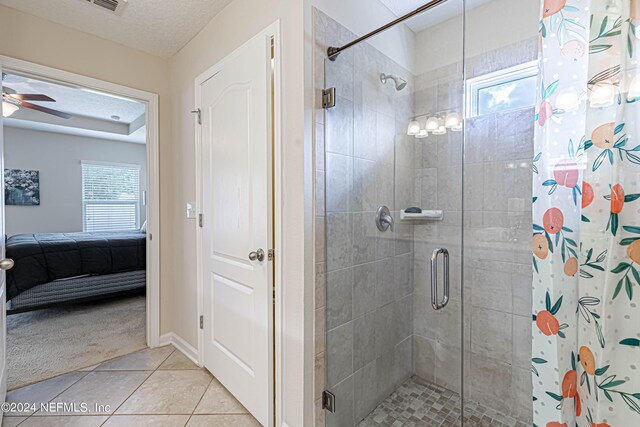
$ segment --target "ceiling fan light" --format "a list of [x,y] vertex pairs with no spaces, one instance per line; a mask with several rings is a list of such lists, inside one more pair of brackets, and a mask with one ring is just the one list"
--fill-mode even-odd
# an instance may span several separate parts
[[2,113],[3,117],[9,117],[16,112],[19,108],[17,105],[4,101],[2,103]]

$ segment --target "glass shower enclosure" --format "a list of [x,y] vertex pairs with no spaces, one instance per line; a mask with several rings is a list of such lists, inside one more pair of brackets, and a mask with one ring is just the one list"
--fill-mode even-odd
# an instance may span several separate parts
[[[409,67],[380,49],[385,32],[355,45],[323,63],[324,88],[330,105],[324,111],[324,180],[322,212],[324,216],[326,309],[325,397],[334,411],[325,411],[326,425],[335,426],[527,425],[531,425],[530,318],[530,180],[534,109],[520,106],[479,115],[468,112],[468,81],[536,58],[535,40],[526,40],[486,52],[464,52],[469,38],[484,36],[464,23],[483,13],[481,8],[466,10],[463,0],[449,0],[446,7],[450,18],[434,25],[425,11],[405,23],[416,35]],[[319,11],[316,24],[326,47],[344,45],[357,37]]]

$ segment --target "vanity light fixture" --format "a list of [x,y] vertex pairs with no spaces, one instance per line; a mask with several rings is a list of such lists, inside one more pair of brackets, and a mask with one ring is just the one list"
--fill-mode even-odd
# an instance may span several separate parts
[[411,136],[415,136],[418,135],[421,129],[420,125],[418,121],[414,119],[410,121],[408,127],[407,134]]
[[458,127],[460,124],[460,118],[458,114],[454,112],[451,112],[447,114],[445,121],[445,127],[451,129]]
[[577,110],[580,104],[580,98],[575,88],[571,87],[560,92],[557,97],[555,106],[559,109],[564,111],[569,112]]
[[616,87],[612,84],[608,82],[601,82],[596,84],[590,88],[589,101],[590,107],[595,108],[608,107],[613,105],[616,93]]
[[426,138],[428,135],[428,131],[425,129],[421,129],[415,136],[417,137],[415,138],[421,139]]
[[636,75],[631,81],[628,91],[627,98],[630,101],[634,101],[640,98],[640,75]]
[[441,125],[434,131],[433,130],[433,135],[443,135],[447,133],[445,126]]
[[[446,134],[448,130],[459,132],[462,131],[462,121],[461,116],[457,111],[439,111],[432,115],[428,114],[411,118],[407,128],[407,135],[414,136],[417,138],[425,138],[431,133],[434,135],[442,135]],[[424,127],[422,127],[422,123],[424,123]]]
[[432,132],[438,129],[439,123],[438,124],[438,119],[439,118],[431,116],[433,117],[429,117],[426,122],[426,130]]

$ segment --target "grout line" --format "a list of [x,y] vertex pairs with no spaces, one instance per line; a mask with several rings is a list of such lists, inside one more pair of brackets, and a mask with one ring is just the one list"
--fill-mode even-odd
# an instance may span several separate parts
[[[91,371],[71,371],[71,372],[63,374],[58,375],[57,377],[73,373],[78,372],[85,372],[85,374],[81,376],[67,387],[46,402],[43,403],[48,403],[54,400],[55,399],[70,388],[88,375]],[[39,409],[29,414],[28,413],[27,418],[19,423],[21,424],[33,416],[38,412],[39,412]],[[39,383],[34,383],[30,385],[34,385]],[[41,382],[48,381],[46,380],[45,380]],[[52,378],[56,378],[56,377],[52,377]]]
[[[94,417],[107,416],[101,426],[105,425],[113,416],[152,416],[165,415],[169,416],[176,415],[182,415],[189,416],[184,426],[190,422],[194,415],[213,416],[249,416],[252,414],[245,412],[213,413],[209,414],[195,414],[195,411],[200,404],[211,384],[216,380],[213,375],[199,399],[190,414],[119,414],[115,414],[131,397],[137,391],[142,387],[155,372],[159,371],[167,371],[165,370],[160,370],[160,366],[173,354],[178,351],[172,344],[173,350],[152,370],[146,370],[142,369],[130,370],[81,371],[79,370],[59,375],[60,376],[75,373],[84,373],[79,378],[61,391],[46,403],[53,401],[77,383],[93,372],[150,372],[148,376],[124,399],[122,403],[109,414],[83,414],[79,415],[71,414],[61,414],[58,416],[83,417]],[[37,411],[26,416],[18,425],[20,425],[33,416],[39,411]],[[174,371],[192,371],[193,370],[175,369],[171,369]],[[123,357],[128,355],[123,355],[115,358]],[[42,416],[42,420],[47,419]],[[143,351],[145,349],[136,351]],[[128,354],[135,354],[136,352]]]
[[[75,373],[85,373],[71,384],[45,403],[49,403],[61,395],[67,390],[93,372],[151,372],[134,391],[128,396],[123,401],[111,414],[90,414],[82,415],[64,414],[59,416],[74,416],[78,417],[89,416],[107,416],[106,420],[100,425],[104,425],[127,400],[143,385],[149,378],[177,349],[173,346],[173,350],[159,363],[155,369],[151,370],[114,370],[96,371],[95,369],[91,371],[84,371],[78,370],[58,375],[59,376]],[[143,351],[151,347],[147,347],[147,348],[139,350],[135,352],[109,359],[101,363],[103,363]],[[34,413],[28,415],[20,424],[24,422],[35,415],[39,411],[35,411]],[[40,382],[47,381],[44,380]]]
[[206,393],[213,382],[215,378],[212,373],[211,375],[212,377],[206,388],[204,392],[191,412],[185,426],[190,422],[192,418],[195,413],[195,411],[202,401],[203,398]]
[[7,390],[7,394],[11,393],[18,390],[38,384],[39,384],[46,381],[66,375],[77,372],[86,372],[88,373],[92,371],[83,371],[82,369],[78,369],[72,371],[60,373],[51,377],[23,385],[20,387],[11,390]]
[[[149,375],[123,400],[121,404],[110,413],[105,421],[100,425],[104,425],[112,416],[116,414],[117,410],[119,410],[131,397],[136,391],[142,387],[146,382],[158,369],[177,349],[172,345],[173,351],[169,352],[167,356],[157,365],[155,369],[151,370]],[[105,371],[108,372],[113,372],[111,371]]]

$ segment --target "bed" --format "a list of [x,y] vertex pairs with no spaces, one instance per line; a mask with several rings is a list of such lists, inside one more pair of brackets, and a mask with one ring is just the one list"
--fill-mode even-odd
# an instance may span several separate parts
[[21,234],[9,237],[6,242],[6,257],[13,259],[15,263],[14,267],[7,271],[7,308],[9,314],[67,303],[92,300],[143,291],[146,284],[146,232],[130,231],[91,233],[59,233]]

